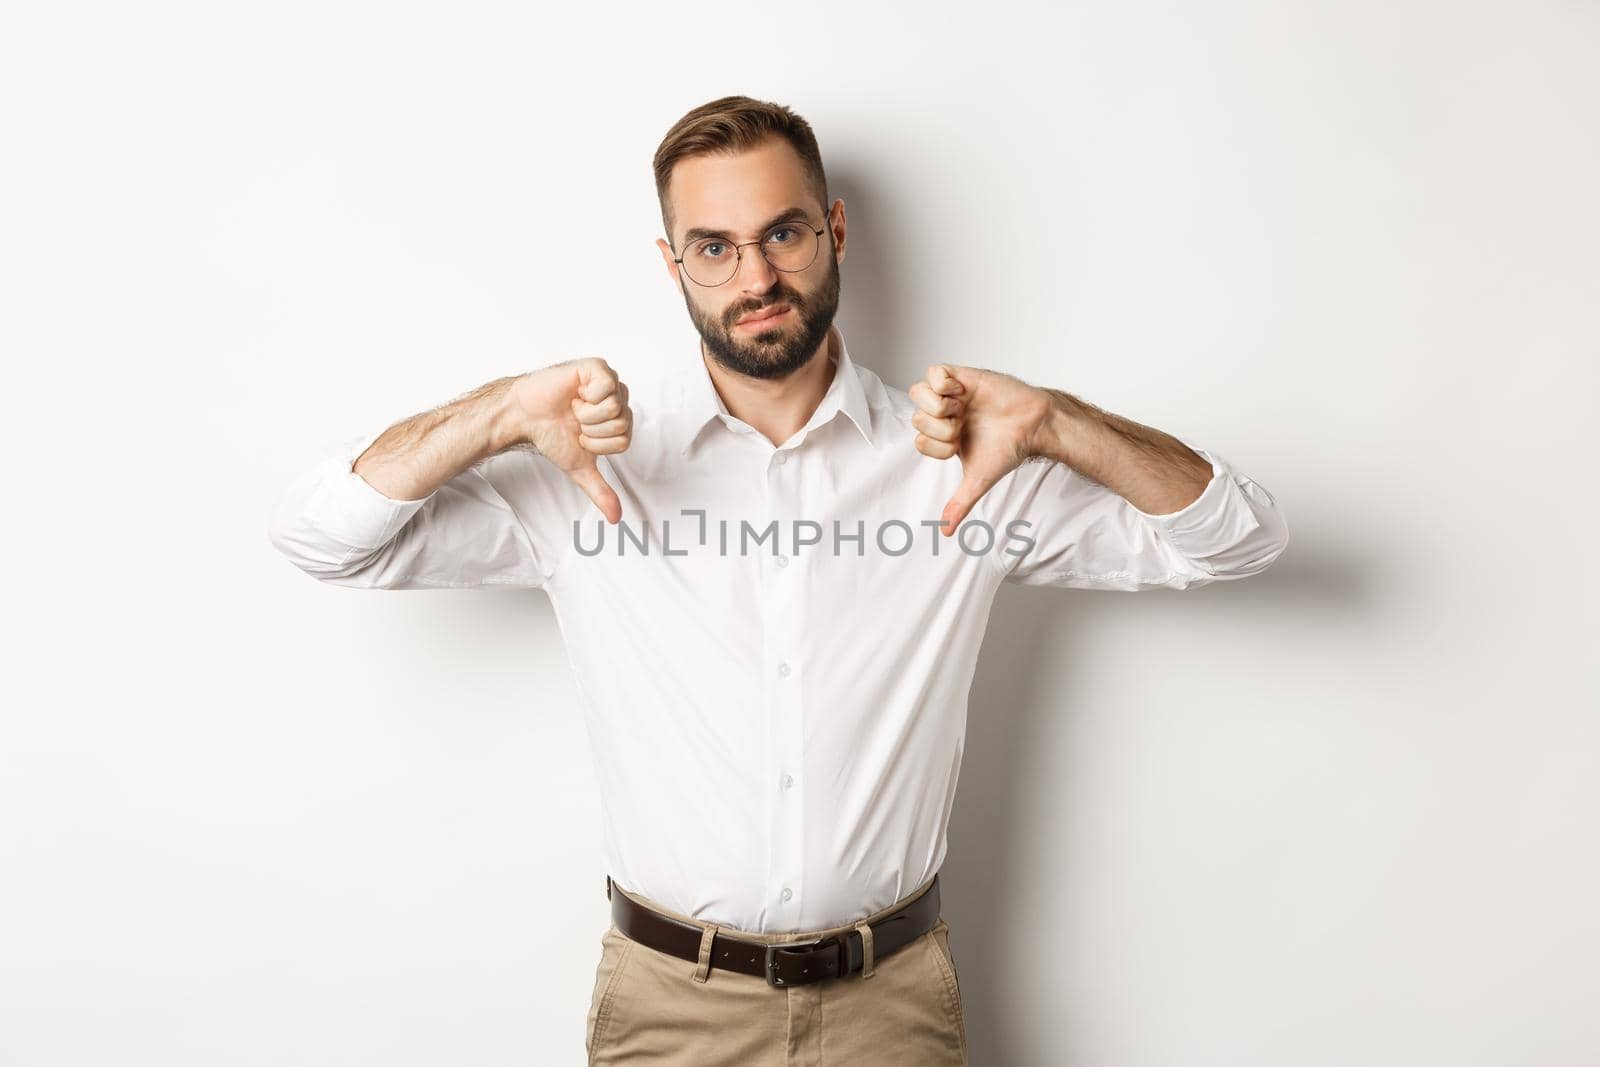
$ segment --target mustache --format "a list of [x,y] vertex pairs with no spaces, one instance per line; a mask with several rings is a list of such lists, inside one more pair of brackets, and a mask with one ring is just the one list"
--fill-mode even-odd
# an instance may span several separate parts
[[736,324],[739,319],[779,305],[788,305],[798,313],[803,310],[804,305],[797,297],[782,294],[763,304],[730,308],[726,316],[726,326]]

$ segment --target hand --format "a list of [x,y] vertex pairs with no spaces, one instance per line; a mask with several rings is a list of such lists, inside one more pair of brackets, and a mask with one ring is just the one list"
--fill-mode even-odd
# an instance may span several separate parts
[[602,357],[585,357],[559,363],[517,378],[508,397],[513,410],[523,422],[523,438],[569,476],[613,525],[621,520],[620,499],[598,470],[595,455],[619,453],[629,448],[633,417],[627,402],[628,389]]
[[959,455],[964,477],[941,514],[942,532],[949,537],[985,492],[1031,455],[1042,454],[1040,445],[1052,408],[1050,394],[1005,373],[951,364],[930,365],[924,380],[916,382],[908,391],[917,408],[911,419],[918,432],[915,443],[921,453],[941,460]]

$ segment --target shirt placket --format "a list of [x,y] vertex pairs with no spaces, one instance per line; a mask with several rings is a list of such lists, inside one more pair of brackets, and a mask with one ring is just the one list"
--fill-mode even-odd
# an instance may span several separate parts
[[802,767],[804,721],[802,693],[805,676],[813,665],[805,662],[800,636],[803,625],[801,562],[792,556],[792,529],[797,500],[797,453],[791,446],[771,451],[766,462],[766,524],[776,523],[776,544],[769,540],[761,545],[758,562],[764,611],[764,672],[766,680],[769,749],[767,760],[770,830],[768,913],[775,917],[768,929],[798,929],[803,900],[804,790],[808,785]]

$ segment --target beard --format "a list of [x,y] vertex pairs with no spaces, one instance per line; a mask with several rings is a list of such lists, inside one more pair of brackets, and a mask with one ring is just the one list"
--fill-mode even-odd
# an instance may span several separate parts
[[[766,295],[765,303],[754,306],[737,302],[724,310],[720,321],[699,312],[683,291],[688,313],[708,352],[722,367],[732,372],[756,379],[783,379],[805,365],[824,343],[837,311],[840,291],[840,262],[830,253],[828,274],[816,291],[805,297],[783,285],[781,279]],[[735,335],[737,319],[776,305],[786,305],[792,310],[780,323],[758,331],[741,330]]]

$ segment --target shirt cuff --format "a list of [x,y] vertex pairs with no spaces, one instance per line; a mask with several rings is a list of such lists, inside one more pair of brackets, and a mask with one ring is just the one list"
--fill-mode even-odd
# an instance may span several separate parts
[[1177,512],[1155,516],[1134,507],[1136,512],[1160,530],[1190,559],[1202,561],[1240,543],[1261,525],[1237,481],[1231,464],[1221,455],[1184,443],[1212,464],[1212,477],[1199,497]]
[[352,555],[379,547],[389,542],[433,494],[416,500],[395,500],[384,495],[353,470],[354,463],[384,431],[380,431],[348,439],[338,446],[327,461],[329,468],[323,486],[327,495],[323,502],[330,506],[322,509],[322,521],[345,544],[353,548]]

